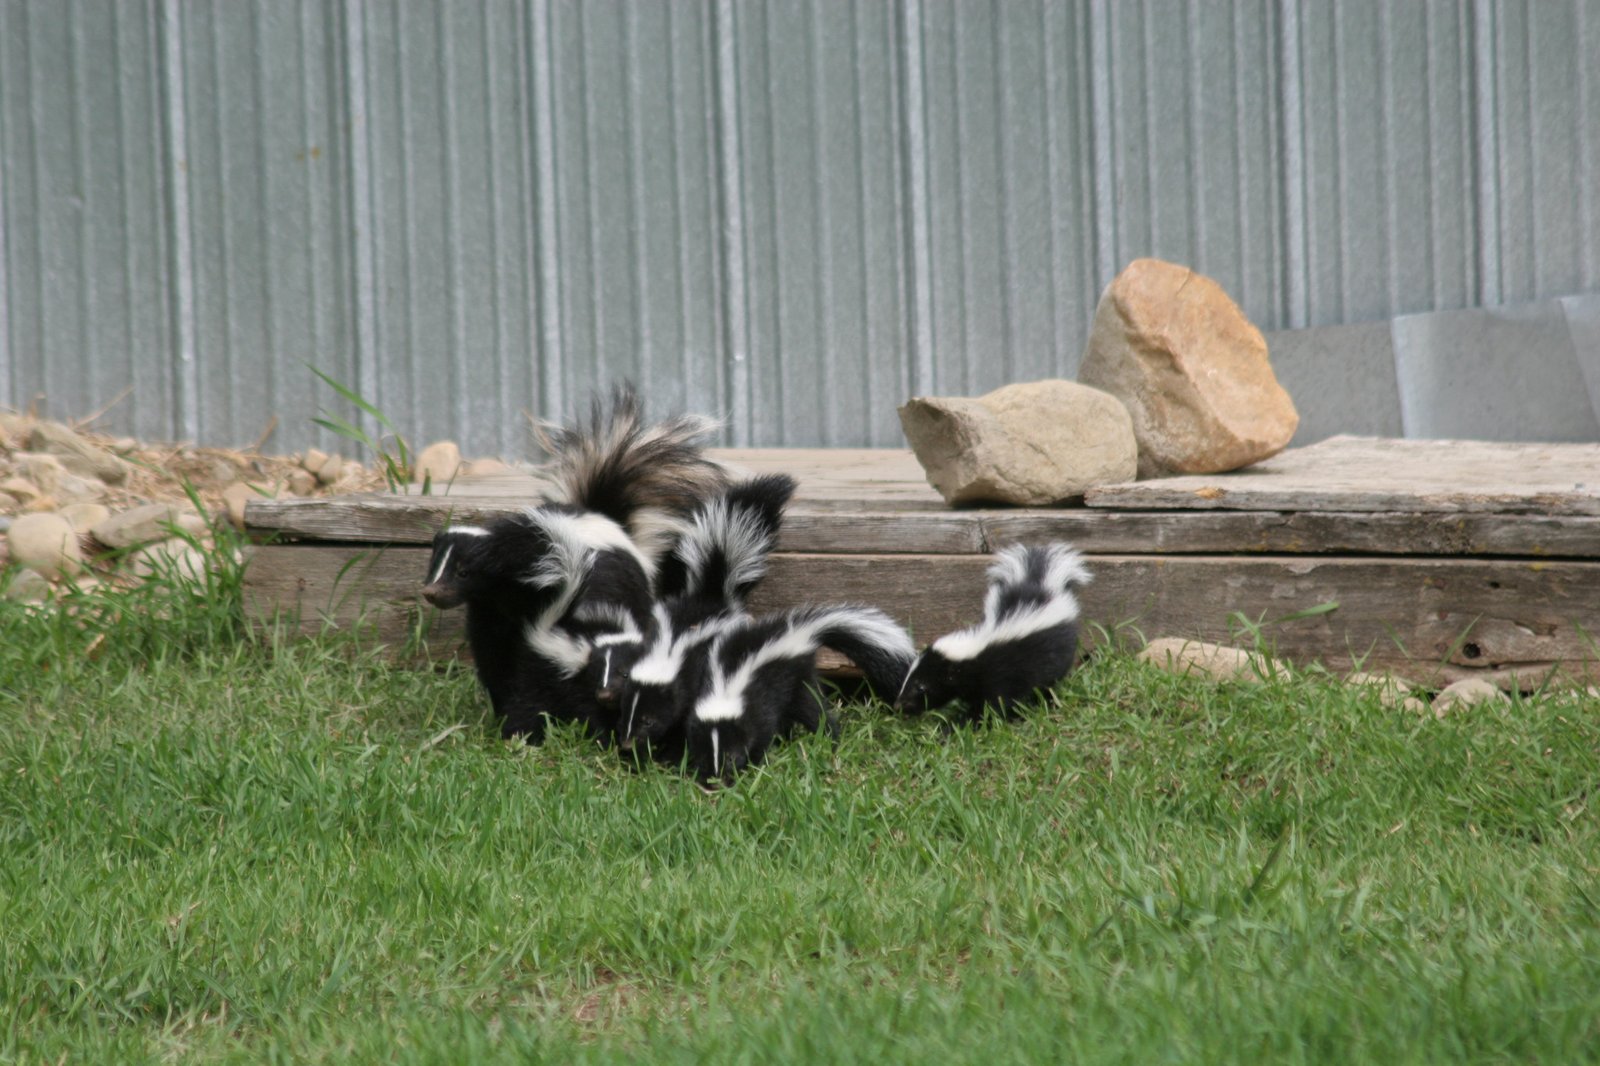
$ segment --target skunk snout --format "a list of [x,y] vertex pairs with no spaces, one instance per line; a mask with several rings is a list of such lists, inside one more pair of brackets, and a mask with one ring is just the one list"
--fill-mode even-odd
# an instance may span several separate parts
[[423,598],[434,607],[441,609],[451,609],[460,605],[464,601],[459,591],[454,585],[444,582],[437,581],[424,586],[421,593]]

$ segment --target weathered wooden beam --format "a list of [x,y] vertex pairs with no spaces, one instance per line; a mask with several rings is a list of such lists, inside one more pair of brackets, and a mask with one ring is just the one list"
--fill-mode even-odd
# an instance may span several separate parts
[[1085,495],[1089,506],[1145,510],[1170,508],[1246,510],[1523,513],[1549,515],[1600,515],[1600,444],[1562,443],[1549,444],[1341,437],[1290,450],[1250,467],[1224,474],[1162,478],[1096,487]]
[[[787,514],[778,549],[788,552],[864,554],[982,554],[1013,541],[1065,540],[1087,551],[1105,554],[1299,554],[1499,555],[1556,558],[1600,558],[1600,517],[1470,513],[1192,512],[1099,511],[1080,508],[893,511],[856,510],[847,514],[799,502]],[[248,510],[251,532],[287,539],[359,543],[426,544],[436,530],[451,522],[481,524],[518,510],[519,501],[475,496],[433,497],[368,495],[252,502]]]
[[[1359,664],[1432,684],[1472,675],[1530,687],[1553,672],[1566,680],[1600,681],[1600,563],[1576,561],[1275,556],[1250,557],[1099,555],[1089,560],[1097,579],[1083,593],[1085,617],[1112,632],[1128,626],[1149,637],[1172,635],[1221,641],[1240,637],[1238,615],[1257,625],[1279,655],[1300,663],[1318,661],[1340,671]],[[459,643],[459,616],[434,613],[417,599],[428,552],[420,547],[269,545],[253,549],[245,583],[248,602],[256,618],[289,617],[300,632],[364,625],[374,638],[395,645],[414,633],[426,633],[435,650]],[[860,602],[880,606],[907,624],[922,642],[975,620],[981,608],[986,555],[874,555],[778,553],[752,607],[764,611],[806,602]],[[1326,603],[1338,603],[1333,611],[1286,621],[1280,620]]]

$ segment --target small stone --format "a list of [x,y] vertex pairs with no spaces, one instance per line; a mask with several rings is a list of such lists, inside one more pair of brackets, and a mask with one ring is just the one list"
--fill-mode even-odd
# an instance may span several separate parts
[[1430,712],[1431,708],[1428,701],[1415,695],[1404,697],[1398,705],[1402,710],[1420,715]]
[[1431,706],[1436,717],[1442,718],[1458,709],[1491,702],[1509,702],[1509,698],[1494,684],[1481,678],[1464,678],[1448,685],[1435,696]]
[[198,540],[209,537],[212,531],[206,519],[200,515],[190,512],[178,515],[174,524],[176,528],[192,539]]
[[108,484],[121,484],[127,476],[127,464],[110,452],[89,441],[71,429],[59,423],[45,421],[35,425],[29,438],[29,446],[33,451],[56,455],[68,469],[76,473],[94,477]]
[[75,531],[81,534],[88,532],[90,528],[111,516],[111,510],[104,504],[89,502],[71,504],[62,508],[58,513],[71,524]]
[[32,603],[42,602],[50,596],[52,588],[49,580],[35,570],[23,568],[15,572],[5,590],[5,598],[13,602]]
[[1347,685],[1373,688],[1378,692],[1380,701],[1384,706],[1393,707],[1401,704],[1411,691],[1411,686],[1403,680],[1389,675],[1358,672],[1349,675],[1345,680]]
[[1060,379],[1008,385],[978,398],[952,397],[916,397],[898,409],[902,428],[930,483],[951,504],[998,502],[1025,505],[1047,505],[1083,495],[1090,487],[1132,479],[1137,471],[1138,449],[1129,412],[1117,398],[1097,389]]
[[312,448],[307,450],[301,458],[300,465],[308,471],[314,474],[318,472],[322,466],[329,458],[328,454],[318,449]]
[[332,485],[339,479],[344,464],[342,458],[337,455],[328,455],[324,460],[314,471],[318,482],[323,485]]
[[287,488],[293,495],[302,497],[311,495],[317,486],[317,479],[313,474],[303,468],[291,471],[286,480]]
[[1291,675],[1285,666],[1263,655],[1216,644],[1179,638],[1161,638],[1150,642],[1138,653],[1138,658],[1180,675],[1194,674],[1220,681],[1235,681],[1258,683],[1269,678],[1285,680]]
[[82,556],[77,534],[67,520],[56,514],[30,514],[17,518],[7,533],[10,556],[15,562],[53,581],[62,575],[75,573],[82,568]]
[[126,456],[139,449],[139,443],[136,439],[129,437],[121,437],[110,442],[110,449],[119,456]]
[[16,452],[13,457],[11,467],[13,474],[26,480],[39,488],[37,494],[54,494],[63,477],[69,476],[67,470],[58,457],[36,452]]
[[7,514],[13,514],[20,510],[20,501],[14,496],[8,493],[0,491],[0,515]]
[[208,476],[209,483],[213,485],[228,485],[239,477],[239,468],[233,463],[223,458],[213,458],[210,464]]
[[111,549],[120,549],[167,539],[179,519],[188,510],[173,505],[156,503],[137,507],[111,516],[94,525],[91,530],[95,540]]
[[221,496],[226,509],[228,519],[237,529],[243,529],[245,525],[245,506],[251,499],[270,498],[274,493],[264,494],[248,483],[236,482],[223,490]]
[[103,498],[108,491],[105,483],[96,478],[68,473],[61,477],[53,493],[62,503],[92,502]]
[[469,461],[461,473],[465,475],[477,477],[500,475],[514,473],[513,468],[498,458],[486,457]]
[[453,441],[441,441],[429,445],[416,456],[413,468],[413,482],[420,484],[430,480],[433,485],[442,485],[451,481],[457,474],[462,462],[459,448]]
[[36,484],[22,477],[12,476],[0,482],[0,490],[17,500],[25,502],[43,495],[44,491]]
[[1098,304],[1078,380],[1109,392],[1128,406],[1139,448],[1138,472],[1140,477],[1224,472],[1264,460],[1286,447],[1299,423],[1294,404],[1273,374],[1264,337],[1215,281],[1186,267],[1155,259],[1137,259],[1110,283]]
[[209,566],[204,553],[182,540],[167,540],[144,546],[129,556],[134,575],[143,578],[169,575],[192,581],[202,581]]

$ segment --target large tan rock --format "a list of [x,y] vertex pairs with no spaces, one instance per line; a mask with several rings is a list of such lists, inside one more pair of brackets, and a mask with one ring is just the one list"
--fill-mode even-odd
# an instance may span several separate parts
[[1139,445],[1139,476],[1215,473],[1243,467],[1276,454],[1288,444],[1299,423],[1293,402],[1272,373],[1264,337],[1215,281],[1180,265],[1154,259],[1139,259],[1130,264],[1106,289],[1097,309],[1078,380],[1117,396],[1128,408]]
[[915,397],[899,409],[902,428],[931,485],[952,505],[993,501],[1025,505],[1046,505],[1079,496],[1093,486],[1131,479],[1136,469],[1137,447],[1128,410],[1110,394],[1062,379],[1008,385],[978,398],[950,397]]

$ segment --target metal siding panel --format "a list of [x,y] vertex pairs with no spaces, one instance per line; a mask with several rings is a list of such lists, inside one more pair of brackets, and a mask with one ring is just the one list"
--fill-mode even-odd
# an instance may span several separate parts
[[928,176],[932,362],[935,374],[930,392],[977,394],[1011,381],[1074,375],[1100,287],[1091,209],[1094,194],[1086,5],[1034,4],[981,5],[946,2],[926,5],[921,39],[927,104],[926,167]]
[[1580,51],[1579,4],[1500,4],[1495,11],[1499,157],[1503,299],[1513,302],[1575,293],[1600,281],[1586,269],[1584,248],[1593,242],[1592,222],[1585,226],[1583,152],[1600,132],[1592,128],[1593,113],[1585,114],[1584,78],[1592,77],[1593,53]]
[[886,443],[899,440],[893,412],[910,381],[906,289],[902,262],[904,210],[898,177],[898,114],[893,11],[879,5],[844,6],[786,0],[740,6],[737,26],[740,84],[741,183],[747,221],[752,443]]
[[1277,88],[1275,25],[1270,4],[1209,5],[1163,0],[1156,3],[1110,5],[1109,52],[1112,131],[1110,173],[1115,184],[1114,267],[1117,271],[1138,256],[1154,256],[1192,265],[1217,279],[1250,316],[1267,326],[1284,318],[1283,241],[1280,231],[1279,133],[1274,98]]
[[282,421],[271,443],[280,449],[315,443],[352,452],[354,446],[305,423],[330,397],[309,371],[308,364],[355,385],[350,342],[341,147],[330,28],[317,5],[284,5],[261,0],[253,5],[183,6],[181,27],[183,143],[176,146],[188,193],[199,438],[212,443],[233,444],[257,440],[274,416]]
[[652,411],[719,411],[724,405],[719,353],[714,151],[709,13],[696,5],[567,2],[551,5],[552,99],[541,103],[552,111],[559,309],[567,370],[563,409],[568,410],[621,377],[638,383]]
[[113,431],[170,437],[173,427],[170,397],[162,371],[168,340],[160,234],[160,172],[157,71],[149,9],[100,0],[67,6],[7,5],[0,12],[0,191],[0,256],[4,256],[0,351],[0,401],[23,406],[43,397],[45,410],[60,417],[81,416],[121,398],[98,424]]

